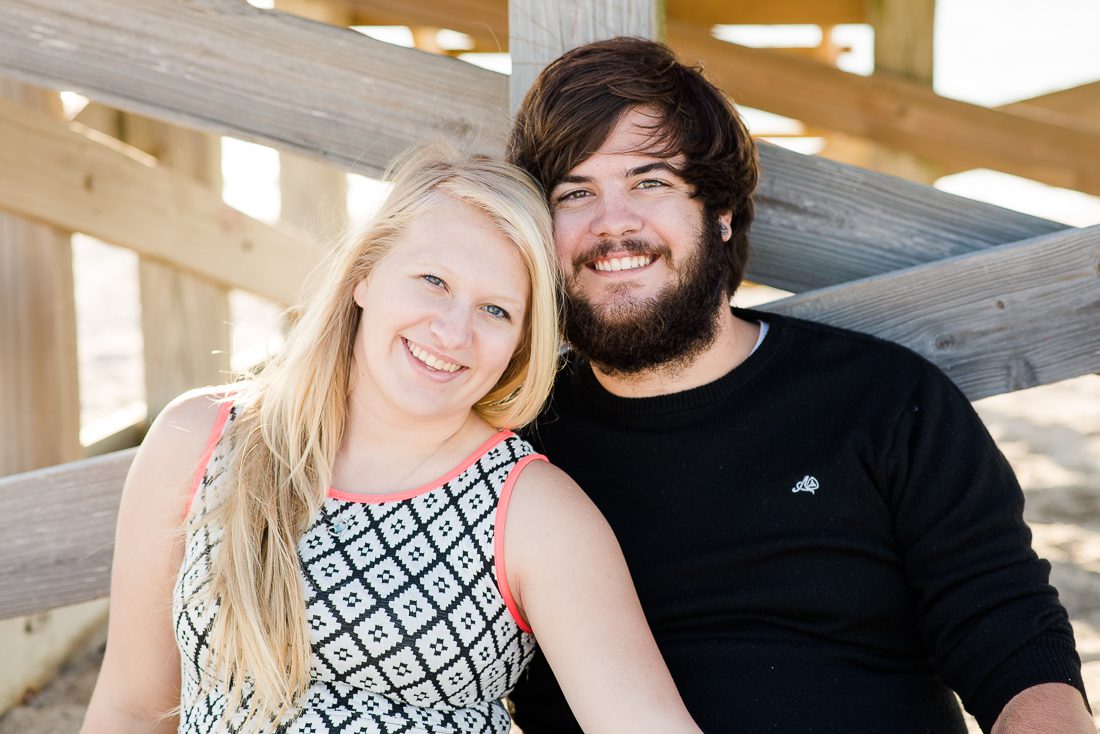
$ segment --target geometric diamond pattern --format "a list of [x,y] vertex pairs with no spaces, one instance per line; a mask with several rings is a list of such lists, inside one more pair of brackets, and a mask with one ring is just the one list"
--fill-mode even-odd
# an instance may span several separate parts
[[[310,688],[303,709],[277,729],[288,734],[381,734],[438,732],[506,734],[511,723],[499,700],[513,687],[534,653],[535,639],[519,627],[499,593],[493,548],[495,515],[503,486],[518,459],[534,452],[528,443],[505,431],[453,479],[403,500],[359,502],[327,497],[324,510],[298,542],[313,657]],[[206,605],[194,597],[203,586],[220,538],[216,528],[193,526],[217,494],[228,448],[221,439],[207,466],[191,515],[185,556],[174,593],[173,614],[183,673],[180,733],[206,734],[226,706],[221,687],[203,678],[209,657],[208,638],[218,604]]]

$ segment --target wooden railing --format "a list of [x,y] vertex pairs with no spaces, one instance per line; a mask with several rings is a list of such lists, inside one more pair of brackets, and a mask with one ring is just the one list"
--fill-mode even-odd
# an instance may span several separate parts
[[[1093,372],[1100,368],[1100,227],[1078,229],[954,196],[891,177],[762,145],[763,169],[749,278],[800,294],[767,308],[881,336],[908,345],[936,362],[974,399]],[[354,172],[377,174],[402,148],[436,138],[499,155],[507,125],[508,79],[452,59],[382,44],[350,31],[226,0],[6,0],[0,4],[0,74],[45,87],[74,89],[104,103],[215,133],[244,137],[319,159]],[[98,236],[226,286],[248,289],[284,303],[294,301],[302,276],[317,258],[294,227],[264,225],[227,208],[210,190],[101,135],[10,104],[0,103],[0,181],[20,180],[20,185],[0,187],[0,209]],[[105,595],[120,484],[134,452],[128,451],[0,479],[0,619]]]

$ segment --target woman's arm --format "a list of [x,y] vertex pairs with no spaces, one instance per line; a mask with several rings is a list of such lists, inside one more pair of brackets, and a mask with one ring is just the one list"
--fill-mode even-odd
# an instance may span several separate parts
[[650,632],[618,543],[609,526],[590,500],[563,472],[541,461],[529,463],[518,478],[508,507],[505,540],[505,564],[508,584],[524,619],[530,624],[576,718],[585,732],[602,734],[614,732],[674,734],[700,731],[687,711]]
[[177,719],[163,715],[180,705],[180,664],[171,618],[172,590],[182,557],[183,537],[180,528],[190,486],[219,412],[218,393],[207,391],[187,393],[169,404],[152,425],[130,469],[123,489],[116,533],[112,571],[107,648],[97,683],[81,730],[82,734],[141,734],[176,731]]

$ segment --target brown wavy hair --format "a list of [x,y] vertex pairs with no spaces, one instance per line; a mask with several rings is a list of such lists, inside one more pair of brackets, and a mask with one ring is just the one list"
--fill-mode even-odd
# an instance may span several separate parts
[[755,215],[753,196],[760,175],[756,147],[735,108],[715,86],[705,79],[699,67],[682,64],[665,45],[640,38],[618,37],[574,48],[550,63],[539,75],[519,108],[508,144],[507,158],[533,176],[548,195],[562,178],[597,151],[626,112],[639,107],[653,114],[651,153],[667,159],[682,154],[686,160],[678,171],[704,205],[705,217],[730,211],[732,234],[728,251],[728,295],[740,285],[748,255],[748,231]]

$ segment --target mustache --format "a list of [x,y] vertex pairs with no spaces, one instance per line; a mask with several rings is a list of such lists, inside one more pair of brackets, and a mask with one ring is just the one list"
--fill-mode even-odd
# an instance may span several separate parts
[[633,255],[664,257],[668,266],[672,268],[671,250],[666,246],[655,244],[642,239],[632,238],[614,240],[608,239],[601,240],[589,248],[575,255],[572,261],[573,275],[577,275],[585,266],[593,261],[607,256],[613,252],[628,252]]

